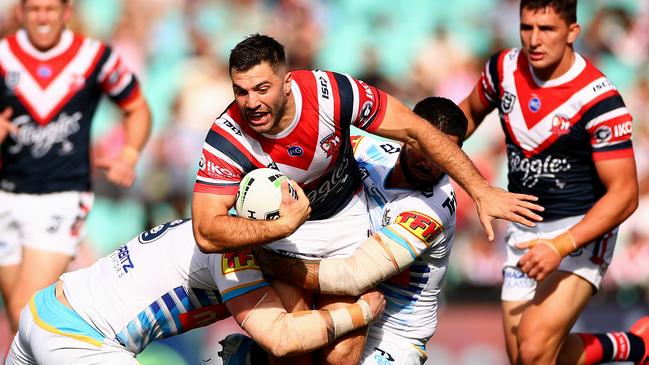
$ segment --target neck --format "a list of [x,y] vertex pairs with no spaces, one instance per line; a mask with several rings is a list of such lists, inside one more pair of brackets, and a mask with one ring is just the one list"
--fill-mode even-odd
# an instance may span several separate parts
[[395,164],[386,182],[386,186],[394,188],[407,188],[409,187],[405,177],[405,175],[403,170],[403,166],[401,162],[401,154]]

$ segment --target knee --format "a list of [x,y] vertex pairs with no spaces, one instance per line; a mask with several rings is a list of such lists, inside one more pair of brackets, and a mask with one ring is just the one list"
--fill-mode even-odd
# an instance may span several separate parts
[[538,364],[555,364],[557,351],[544,339],[540,336],[527,336],[519,340],[518,357],[519,363],[523,365]]

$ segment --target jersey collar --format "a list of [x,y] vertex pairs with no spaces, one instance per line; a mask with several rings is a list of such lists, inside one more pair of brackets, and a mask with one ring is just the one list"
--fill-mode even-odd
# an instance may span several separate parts
[[528,65],[530,72],[536,85],[543,88],[549,87],[553,87],[567,83],[575,79],[585,69],[586,65],[586,61],[579,54],[575,52],[575,60],[568,71],[556,78],[545,81],[541,80],[537,78],[531,66],[528,62]]
[[52,48],[44,52],[37,49],[33,46],[29,40],[26,30],[20,29],[16,34],[16,39],[18,44],[24,52],[36,59],[41,60],[45,60],[53,58],[62,54],[71,46],[74,36],[73,32],[67,29],[63,30],[59,43]]

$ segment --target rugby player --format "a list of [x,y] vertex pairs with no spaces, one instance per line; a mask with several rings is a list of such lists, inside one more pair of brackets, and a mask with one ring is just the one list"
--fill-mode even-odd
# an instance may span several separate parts
[[511,363],[534,364],[590,364],[613,361],[647,362],[649,343],[648,318],[641,320],[627,332],[615,332],[607,334],[568,334],[571,328],[592,296],[598,289],[613,255],[619,226],[638,206],[638,184],[631,140],[632,119],[615,85],[586,59],[574,51],[573,46],[581,30],[576,18],[577,0],[520,0],[520,34],[522,48],[504,50],[493,55],[486,65],[479,81],[469,96],[460,105],[469,120],[467,137],[473,133],[487,114],[498,108],[507,148],[509,191],[538,196],[540,204],[545,207],[543,222],[534,227],[511,223],[507,235],[507,258],[503,269],[502,305],[507,350]]
[[207,325],[231,315],[265,350],[276,356],[288,356],[310,351],[331,342],[341,335],[367,325],[379,316],[385,305],[384,297],[376,291],[365,294],[354,303],[331,311],[315,309],[288,314],[277,295],[264,279],[251,254],[244,251],[222,254],[204,254],[196,247],[190,220],[173,221],[156,227],[137,236],[88,268],[63,274],[57,282],[35,294],[22,312],[19,329],[8,355],[7,364],[28,364],[55,365],[76,363],[137,364],[136,356],[151,342]]

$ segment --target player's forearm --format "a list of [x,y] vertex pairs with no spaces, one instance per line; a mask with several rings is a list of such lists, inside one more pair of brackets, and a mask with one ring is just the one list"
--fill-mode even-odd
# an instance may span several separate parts
[[262,303],[253,309],[241,324],[242,328],[247,331],[256,342],[269,353],[276,357],[292,356],[307,353],[332,343],[340,337],[352,331],[367,326],[380,314],[372,312],[368,303],[362,299],[355,303],[331,311],[323,310],[302,311],[294,313],[287,313],[283,308],[265,307]]
[[569,230],[573,237],[578,248],[600,237],[618,226],[634,212],[638,205],[638,200],[637,189],[633,189],[632,185],[625,189],[617,189],[613,191],[610,190],[603,196],[596,203],[586,214],[583,219]]
[[282,255],[277,254],[267,249],[259,247],[253,248],[252,252],[264,275],[272,277],[288,283],[294,284],[306,290],[313,292],[319,292],[319,275],[320,261],[314,260],[303,260]]
[[126,136],[126,144],[140,150],[144,147],[150,135],[152,123],[150,110],[147,104],[143,98],[135,101],[125,110],[124,121]]
[[284,238],[293,232],[276,220],[274,221],[256,220],[224,215],[220,215],[204,219],[194,218],[194,234],[198,245],[202,252],[207,253],[218,253],[235,251],[241,249],[258,246]]
[[152,123],[151,118],[151,114],[147,104],[144,99],[140,97],[127,106],[124,112],[123,124],[125,129],[125,145],[120,155],[120,158],[134,166],[140,154],[150,136]]

